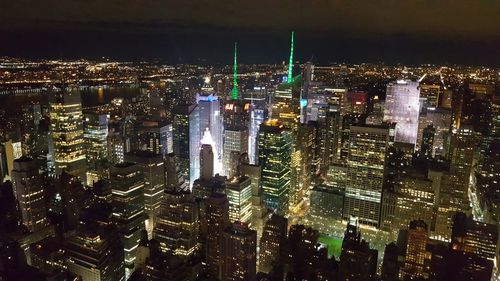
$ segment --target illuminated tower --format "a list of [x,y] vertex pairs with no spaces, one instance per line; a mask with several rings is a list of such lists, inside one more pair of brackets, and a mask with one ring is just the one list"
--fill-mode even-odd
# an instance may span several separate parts
[[84,182],[86,169],[86,159],[84,147],[84,141],[83,118],[80,94],[76,92],[70,92],[64,90],[55,93],[51,96],[49,104],[50,120],[50,133],[53,149],[53,158],[56,175],[60,175],[64,171],[72,175],[77,176]]
[[112,204],[113,208],[112,215],[112,219],[117,227],[123,244],[124,252],[124,260],[126,279],[132,274],[135,268],[136,250],[139,244],[141,237],[141,232],[144,228],[145,213],[144,212],[144,178],[139,165],[125,162],[115,165],[110,172],[110,183],[112,191]]
[[261,123],[258,141],[259,155],[258,154],[259,164],[262,168],[262,188],[264,197],[264,201],[267,207],[282,215],[286,214],[288,210],[291,174],[291,146],[292,146],[290,133],[280,121],[272,119]]

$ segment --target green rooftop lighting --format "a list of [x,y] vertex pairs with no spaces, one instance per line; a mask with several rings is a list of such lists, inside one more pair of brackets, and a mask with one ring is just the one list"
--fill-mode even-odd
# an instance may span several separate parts
[[289,61],[288,72],[287,83],[291,83],[293,78],[292,76],[293,62],[294,43],[294,31],[292,31],[291,34],[291,38],[290,55]]
[[238,87],[237,80],[237,42],[235,42],[234,49],[234,57],[233,76],[233,87],[231,96],[232,100],[238,100],[239,98],[238,90],[237,85]]

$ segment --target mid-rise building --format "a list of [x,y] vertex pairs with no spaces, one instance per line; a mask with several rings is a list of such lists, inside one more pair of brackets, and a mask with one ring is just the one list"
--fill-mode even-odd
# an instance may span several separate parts
[[206,240],[207,238],[205,253],[208,273],[211,277],[220,279],[222,271],[221,264],[222,260],[221,253],[221,249],[223,241],[223,234],[226,227],[230,225],[229,218],[229,203],[225,194],[217,193],[213,193],[206,201],[206,219],[207,223]]
[[12,172],[12,178],[14,194],[20,210],[22,224],[31,232],[35,232],[46,227],[48,224],[46,198],[42,180],[35,160],[25,157],[21,157],[21,158],[14,160],[14,168]]
[[419,278],[428,277],[425,271],[426,247],[428,240],[428,226],[424,221],[420,220],[414,220],[409,223],[408,235],[408,239],[406,247],[406,254],[404,266],[403,270],[403,274],[405,277],[414,278],[421,277]]
[[259,263],[259,272],[264,272],[268,273],[271,271],[273,263],[278,260],[285,245],[287,237],[288,225],[288,220],[280,215],[273,214],[270,219],[266,222],[260,242]]

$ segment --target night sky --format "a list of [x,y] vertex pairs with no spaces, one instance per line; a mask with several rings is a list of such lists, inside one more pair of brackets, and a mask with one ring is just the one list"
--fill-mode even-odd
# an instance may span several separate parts
[[245,63],[279,63],[287,58],[290,30],[296,30],[296,53],[299,60],[312,60],[320,65],[336,62],[377,62],[413,64],[434,63],[485,65],[500,66],[500,1],[490,0],[424,0],[418,1],[396,0],[377,1],[343,0],[293,0],[289,1],[187,0],[0,0],[0,55],[17,56],[31,58],[93,58],[104,56],[120,59],[158,58],[171,62],[193,62],[230,63],[232,42],[238,41],[240,48],[240,62]]

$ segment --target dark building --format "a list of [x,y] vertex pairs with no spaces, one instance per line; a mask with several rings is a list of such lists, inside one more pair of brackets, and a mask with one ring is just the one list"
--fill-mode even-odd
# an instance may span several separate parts
[[221,249],[222,281],[253,280],[256,275],[256,244],[257,242],[256,231],[249,229],[246,225],[236,222],[225,228],[223,235],[223,241]]
[[287,219],[279,215],[273,214],[266,224],[264,228],[262,236],[260,240],[259,267],[259,271],[267,273],[271,271],[273,263],[279,260],[286,242],[287,238],[288,223]]
[[361,234],[358,223],[350,221],[347,227],[342,245],[339,267],[339,280],[344,281],[358,281],[375,280],[376,276],[377,262],[378,251],[370,248],[369,243],[361,239]]

